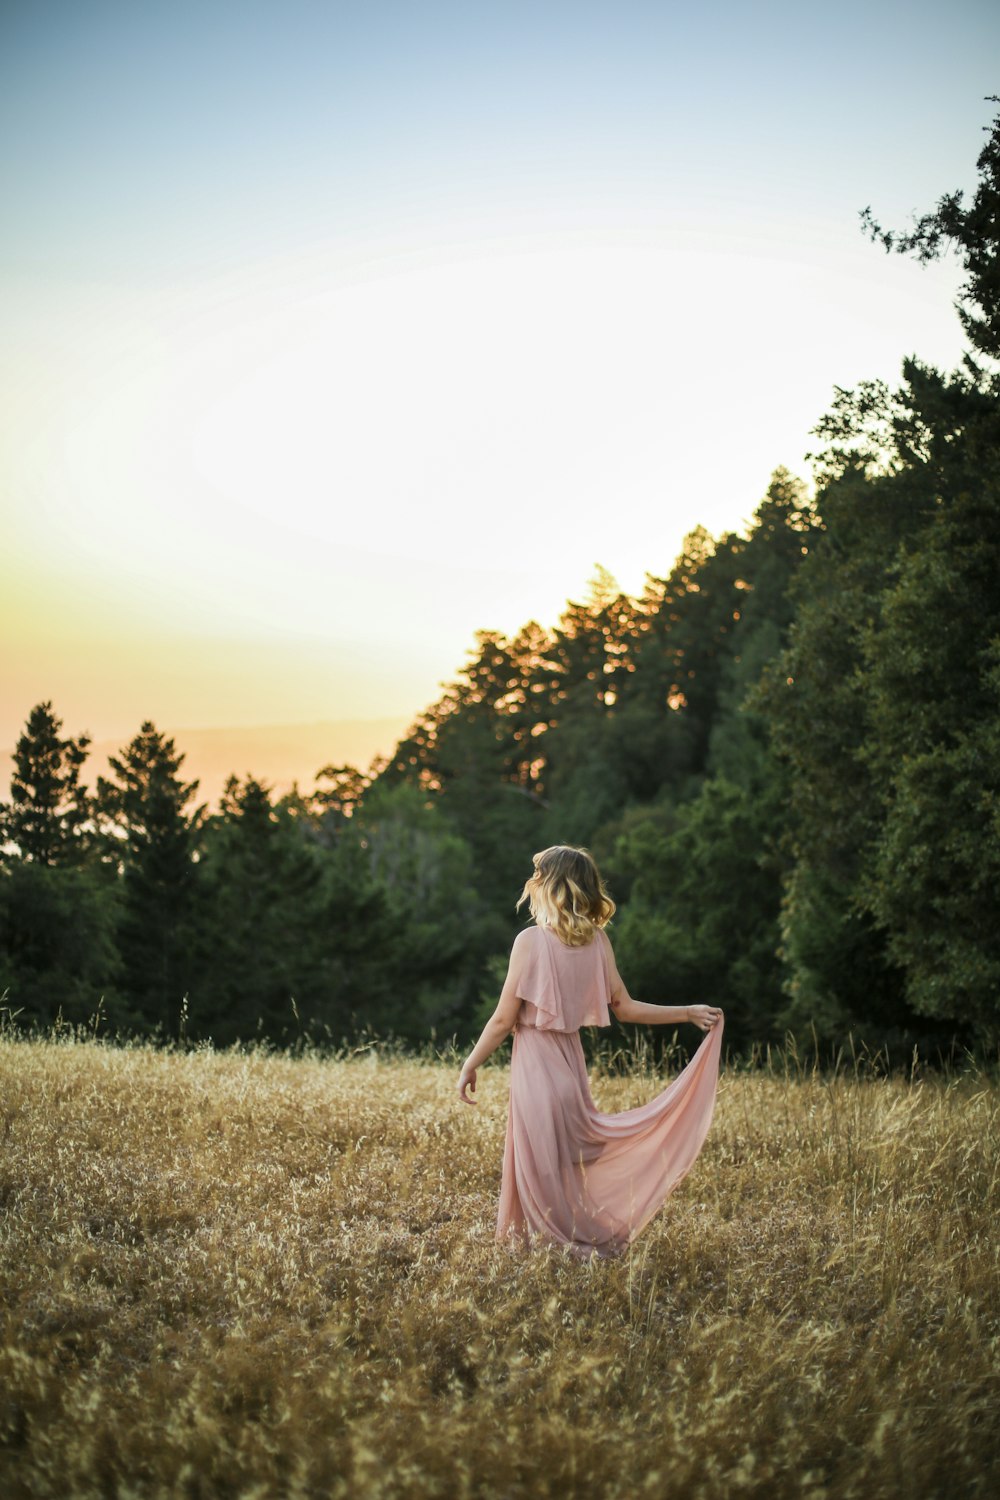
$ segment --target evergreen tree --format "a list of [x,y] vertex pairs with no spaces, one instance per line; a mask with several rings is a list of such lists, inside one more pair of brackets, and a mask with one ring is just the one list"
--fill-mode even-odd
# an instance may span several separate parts
[[[665,796],[626,817],[608,869],[627,901],[617,928],[621,961],[637,993],[677,1002],[707,1000],[725,1007],[729,1040],[737,1047],[772,1035],[781,986],[779,917],[783,863],[781,848],[788,796],[787,778],[769,743],[766,720],[748,699],[763,669],[783,648],[792,621],[791,584],[819,531],[804,486],[785,470],[777,470],[746,538],[725,538],[727,582],[707,619],[711,622],[706,639],[684,633],[694,678],[708,671],[714,678],[712,694],[702,696],[700,712],[709,719],[705,776],[692,797]],[[687,574],[687,590],[693,593],[714,554],[702,544],[702,565]],[[730,611],[729,621],[718,618],[720,599]]]
[[375,782],[375,788],[406,783],[427,794],[427,808],[438,803],[455,830],[473,848],[476,890],[488,906],[502,910],[523,866],[524,850],[538,847],[540,815],[546,804],[543,782],[545,753],[538,743],[539,734],[549,723],[545,692],[535,692],[548,670],[542,656],[548,639],[531,623],[511,642],[497,632],[478,632],[477,647],[455,683],[448,685],[441,699],[422,715]]
[[863,751],[884,810],[884,822],[865,869],[863,901],[887,936],[889,956],[905,976],[906,999],[921,1016],[943,1019],[994,1044],[1000,1033],[1000,924],[997,920],[997,892],[1000,881],[1000,490],[993,469],[973,493],[962,492],[932,519],[919,549],[904,559],[863,642],[863,680],[869,696],[871,735]]
[[15,750],[9,802],[0,807],[0,987],[23,1024],[47,1025],[61,1015],[66,1022],[81,1024],[95,1016],[102,998],[111,999],[118,959],[114,945],[115,895],[113,884],[92,860],[91,808],[80,777],[90,743],[89,736],[66,737],[49,701],[33,708]]
[[[861,212],[862,223],[873,240],[882,244],[887,251],[912,256],[925,263],[938,258],[947,248],[953,248],[961,255],[968,278],[959,295],[957,312],[972,348],[992,361],[1000,360],[1000,238],[997,213],[1000,202],[1000,114],[989,128],[989,137],[977,160],[979,179],[971,204],[966,206],[962,190],[943,195],[933,210],[919,218],[909,231],[886,230],[874,219],[870,207]],[[1000,96],[988,96],[988,102],[1000,103]],[[977,371],[974,359],[968,360],[968,368]]]
[[852,461],[819,494],[825,529],[801,567],[791,593],[797,613],[786,653],[767,668],[757,705],[768,716],[775,746],[787,770],[790,862],[782,911],[782,945],[787,965],[787,1002],[780,1021],[795,1031],[814,1027],[823,1039],[843,1038],[849,1027],[902,1049],[911,1046],[923,1029],[906,997],[905,977],[893,959],[887,937],[863,895],[867,866],[880,837],[886,807],[867,752],[873,738],[872,701],[865,666],[865,641],[877,624],[900,559],[919,548],[921,536],[937,509],[941,490],[927,476],[927,458],[913,468],[897,454],[873,472]]
[[996,269],[1000,261],[1000,117],[980,158],[981,180],[970,210],[950,194],[906,236],[880,230],[866,210],[865,221],[886,246],[929,259],[951,242],[958,248],[970,274],[959,303],[963,323],[982,362],[970,355],[961,371],[946,375],[912,358],[905,361],[899,390],[874,381],[837,394],[832,410],[818,426],[824,536],[801,569],[793,597],[798,613],[789,651],[769,676],[762,698],[778,748],[790,768],[794,863],[787,882],[783,912],[784,946],[790,969],[788,1021],[795,1026],[815,1022],[831,1036],[858,1021],[888,1041],[941,1040],[970,1024],[988,1038],[997,1022],[997,954],[987,907],[998,853],[992,806],[996,800],[998,721],[994,664],[1000,572],[993,543],[1000,436],[1000,379],[988,368],[999,347]]
[[610,727],[610,741],[625,781],[623,802],[648,801],[666,797],[677,801],[695,793],[706,768],[706,761],[735,614],[739,606],[742,539],[731,535],[715,542],[702,527],[686,536],[681,554],[665,579],[649,575],[644,595],[636,603],[629,626],[629,642]]
[[[359,992],[359,1011],[372,1023],[409,1038],[425,1037],[430,1030],[447,1032],[462,1024],[475,1008],[478,976],[485,956],[508,944],[508,927],[502,916],[486,907],[474,885],[473,851],[449,818],[442,803],[430,800],[414,786],[377,786],[351,821],[351,835],[363,853],[367,878],[380,896],[387,939],[380,953],[377,938],[358,974],[369,983],[368,994]],[[384,980],[381,995],[371,982],[378,974],[377,962]],[[514,899],[508,891],[506,905],[512,910]]]
[[135,1019],[122,1005],[116,987],[119,966],[115,937],[117,922],[116,890],[106,871],[90,866],[54,866],[30,860],[9,863],[0,873],[0,993],[21,1025],[48,1026],[58,1018],[75,1025],[91,1024],[100,1013],[126,1030]]
[[80,777],[90,744],[90,736],[62,737],[62,721],[54,713],[50,700],[34,707],[15,748],[9,802],[0,804],[0,856],[48,866],[77,866],[87,853],[87,831],[90,808]]
[[335,839],[360,804],[371,780],[354,765],[339,766],[329,765],[320,769],[315,776],[317,786],[310,798],[310,809],[318,818],[319,823],[328,838]]
[[204,828],[198,872],[198,896],[188,1022],[193,1035],[209,1035],[222,1045],[261,1033],[275,1039],[296,1028],[293,1004],[303,1022],[316,1017],[325,1002],[323,958],[324,909],[321,850],[283,804],[272,805],[269,790],[255,778],[229,778],[218,811]]
[[195,896],[197,840],[205,809],[187,810],[199,783],[185,783],[178,775],[185,756],[177,752],[174,743],[147,721],[119,755],[108,759],[113,778],[98,777],[95,802],[106,861],[122,875],[118,944],[122,962],[122,984],[126,999],[145,1024],[173,1029],[192,978],[189,949]]
[[636,998],[670,1004],[710,1003],[725,1008],[728,1042],[736,1048],[769,1039],[781,981],[777,949],[781,884],[774,829],[780,826],[780,784],[776,781],[761,795],[718,778],[704,782],[696,798],[675,808],[661,804],[632,819],[616,850],[614,866],[631,874],[629,899],[616,926],[615,939],[620,969]]

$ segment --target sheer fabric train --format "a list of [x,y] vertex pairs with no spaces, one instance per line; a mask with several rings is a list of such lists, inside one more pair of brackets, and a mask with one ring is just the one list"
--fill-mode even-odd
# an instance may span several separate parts
[[619,1254],[634,1239],[693,1165],[707,1134],[714,1109],[723,1029],[721,1021],[707,1034],[691,1061],[666,1089],[645,1105],[617,1113],[600,1113],[591,1096],[579,1030],[582,1025],[610,1025],[609,1003],[626,994],[608,939],[602,931],[584,948],[569,948],[547,927],[532,927],[519,934],[512,951],[510,977],[523,1001],[514,1033],[510,1078],[510,1098],[496,1239],[529,1242],[536,1235],[581,1256]]

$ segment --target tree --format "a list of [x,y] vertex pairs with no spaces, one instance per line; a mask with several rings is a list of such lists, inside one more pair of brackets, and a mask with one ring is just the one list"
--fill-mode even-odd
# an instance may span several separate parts
[[920,1015],[943,1019],[995,1041],[1000,1030],[1000,927],[995,916],[1000,878],[1000,484],[986,475],[975,493],[962,493],[930,523],[920,549],[905,558],[864,641],[864,682],[870,698],[871,738],[864,753],[885,810],[883,825],[865,871],[864,902],[887,934],[889,957],[904,971],[907,1000]]
[[148,1025],[170,1027],[176,1019],[191,978],[189,947],[195,896],[197,839],[204,817],[205,807],[187,810],[199,783],[184,783],[178,774],[185,756],[147,720],[136,737],[109,763],[114,779],[98,777],[95,802],[105,859],[121,873],[121,901],[118,942],[122,960],[122,980],[126,998]]
[[113,939],[116,900],[112,881],[94,864],[90,802],[80,777],[90,743],[89,736],[62,736],[62,723],[47,700],[32,709],[15,751],[9,803],[0,806],[0,987],[24,1023],[48,1024],[60,1015],[70,1023],[82,1023],[95,1015],[102,997],[111,996],[118,961]]
[[904,978],[890,956],[888,941],[863,896],[865,869],[883,822],[884,808],[866,751],[872,737],[871,701],[864,674],[864,641],[878,619],[900,553],[913,549],[935,506],[921,470],[869,476],[853,466],[819,493],[826,529],[805,558],[791,589],[796,613],[785,652],[766,667],[753,705],[768,719],[772,743],[786,770],[788,863],[782,909],[782,944],[786,965],[786,1004],[779,1019],[794,1031],[814,1027],[825,1041],[843,1037],[851,1026],[880,1041],[912,1045],[916,1018],[906,1001]]
[[317,771],[315,778],[317,786],[310,799],[311,805],[327,835],[335,838],[360,804],[370,783],[370,778],[352,765],[338,766],[328,765]]
[[[380,955],[377,944],[358,974],[369,985],[367,997],[358,985],[358,1016],[412,1039],[459,1027],[476,1006],[478,976],[485,956],[506,944],[506,924],[486,910],[475,887],[472,849],[453,824],[443,805],[413,786],[375,786],[351,821],[351,833],[363,853],[366,877],[380,897],[387,937]],[[370,982],[379,976],[374,960],[381,959],[382,984],[377,988]]]
[[[885,1040],[941,1039],[972,1023],[988,1038],[996,1025],[998,960],[988,908],[997,861],[995,825],[997,716],[995,649],[1000,574],[994,542],[1000,418],[999,379],[970,355],[962,371],[947,375],[912,358],[903,362],[903,384],[894,392],[876,381],[837,394],[831,411],[818,425],[819,507],[826,531],[801,569],[792,596],[797,615],[788,650],[767,673],[760,701],[790,775],[791,856],[783,906],[783,945],[789,968],[788,1024],[818,1023],[828,1036],[858,1022]],[[959,247],[969,274],[958,309],[974,349],[991,360],[1000,348],[997,271],[1000,264],[1000,118],[979,161],[981,178],[972,207],[964,208],[961,194],[948,195],[905,236],[881,230],[866,209],[862,222],[888,248],[930,259],[950,243]]]
[[261,1033],[276,1040],[294,1026],[293,1004],[304,1022],[322,1012],[325,1000],[323,962],[324,916],[322,850],[281,803],[273,806],[268,788],[252,776],[241,782],[234,776],[228,780],[218,811],[205,825],[198,871],[198,904],[191,923],[195,932],[188,1022],[192,1033],[226,1044]]
[[426,809],[439,805],[451,825],[473,850],[476,890],[486,904],[500,910],[506,902],[524,864],[525,852],[533,850],[546,801],[543,784],[545,752],[540,740],[550,723],[547,683],[549,668],[544,655],[548,639],[537,625],[529,624],[511,641],[497,632],[478,632],[476,648],[457,679],[419,719],[374,784],[374,790],[406,783],[426,794]]
[[615,742],[627,773],[629,798],[643,801],[666,795],[677,799],[693,794],[705,773],[708,748],[717,712],[722,679],[741,602],[743,539],[732,535],[715,540],[700,526],[686,537],[682,550],[667,578],[649,577],[644,595],[638,600],[632,621],[627,673],[623,674],[615,715]]
[[754,705],[754,691],[763,673],[785,647],[794,615],[791,584],[823,530],[802,482],[781,467],[773,473],[766,494],[754,513],[753,523],[740,556],[740,567],[729,647],[720,670],[717,700],[709,738],[706,770],[709,777],[720,777],[755,794],[769,787],[782,771],[769,740],[767,721]]
[[136,1019],[121,1005],[115,984],[119,966],[115,937],[117,921],[116,890],[104,871],[87,866],[71,867],[49,865],[33,860],[15,862],[0,871],[0,991],[23,1025],[47,1026],[60,1017],[69,1024],[84,1025],[95,1018],[103,1001],[122,1027],[127,1027]]
[[15,749],[9,803],[0,804],[0,855],[46,866],[77,866],[87,853],[87,833],[90,810],[86,791],[79,780],[91,740],[86,733],[76,738],[61,736],[62,720],[55,715],[50,700],[33,708]]
[[[873,217],[870,206],[861,211],[861,223],[873,241],[882,244],[887,252],[912,255],[924,263],[938,258],[951,246],[960,254],[969,277],[960,292],[956,309],[964,331],[974,349],[993,360],[1000,359],[1000,238],[998,234],[1000,199],[1000,114],[988,128],[990,137],[977,159],[979,181],[970,206],[966,207],[962,190],[943,195],[934,209],[920,217],[908,232],[885,230]],[[988,102],[1000,103],[1000,96],[988,96]],[[967,366],[975,371],[975,363],[970,360]]]
[[616,933],[620,969],[635,997],[668,1004],[711,1003],[725,1008],[729,1040],[735,1047],[766,1038],[772,1030],[781,972],[776,954],[781,888],[773,830],[780,826],[779,785],[768,795],[754,795],[722,779],[706,781],[695,799],[674,809],[650,809],[642,819],[635,818],[616,852],[615,865],[630,881],[631,893]]

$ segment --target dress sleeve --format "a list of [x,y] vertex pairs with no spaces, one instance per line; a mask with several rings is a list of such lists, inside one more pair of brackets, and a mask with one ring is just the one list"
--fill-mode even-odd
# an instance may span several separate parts
[[537,1013],[534,1024],[541,1029],[566,1029],[566,1022],[562,998],[550,953],[543,934],[536,928],[527,928],[518,934],[513,946],[511,958],[511,973],[516,972],[517,995],[534,1008]]

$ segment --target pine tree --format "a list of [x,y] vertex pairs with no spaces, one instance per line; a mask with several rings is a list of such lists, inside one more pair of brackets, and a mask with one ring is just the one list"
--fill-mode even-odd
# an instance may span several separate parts
[[832,409],[817,427],[824,534],[802,567],[792,594],[797,616],[789,647],[760,695],[776,744],[790,768],[794,858],[783,903],[783,947],[790,971],[788,1025],[815,1025],[832,1036],[859,1022],[882,1040],[912,1044],[915,1034],[938,1044],[972,1026],[984,1041],[996,1036],[1000,955],[994,935],[995,882],[1000,860],[995,813],[1000,784],[996,600],[1000,595],[1000,564],[995,543],[1000,425],[1000,378],[991,367],[1000,352],[1000,117],[979,160],[980,182],[968,209],[960,193],[948,194],[906,234],[884,231],[865,210],[863,224],[885,248],[931,260],[952,245],[969,273],[957,307],[972,348],[961,370],[949,374],[908,358],[897,391],[877,381],[838,391]]
[[10,786],[10,802],[0,805],[0,848],[8,860],[14,858],[47,866],[77,866],[86,854],[89,801],[79,778],[91,742],[87,734],[75,738],[61,736],[62,722],[55,714],[49,700],[33,708],[14,752],[15,767]]
[[[1000,360],[1000,221],[1000,114],[989,128],[989,138],[978,158],[979,183],[968,207],[962,190],[943,195],[934,209],[920,217],[908,231],[885,230],[873,217],[870,207],[861,212],[862,223],[872,240],[883,245],[887,252],[911,255],[923,263],[937,259],[949,248],[955,249],[961,257],[968,277],[960,292],[956,309],[972,348],[992,361]],[[966,360],[967,369],[976,370],[974,356]],[[988,102],[1000,103],[1000,96],[988,96]]]
[[114,946],[115,896],[113,882],[94,860],[90,801],[80,779],[90,741],[88,736],[66,737],[49,701],[34,707],[16,747],[9,802],[0,809],[0,988],[24,1024],[46,1025],[60,1015],[67,1021],[81,1024],[95,1015],[101,999],[111,1001],[118,957]]
[[108,761],[115,779],[99,777],[95,800],[106,857],[121,870],[121,915],[118,937],[123,969],[123,987],[130,1002],[148,1024],[169,1027],[174,1023],[190,981],[189,945],[196,877],[195,848],[205,809],[186,810],[198,787],[197,781],[184,783],[178,775],[185,756],[147,720],[127,747]]
[[190,1024],[194,1032],[226,1044],[262,1033],[277,1040],[293,1026],[296,1011],[305,1021],[315,1018],[325,998],[323,963],[323,848],[282,804],[272,805],[269,788],[251,776],[242,783],[234,776],[228,780],[218,811],[206,826],[200,863],[194,971],[191,982]]

